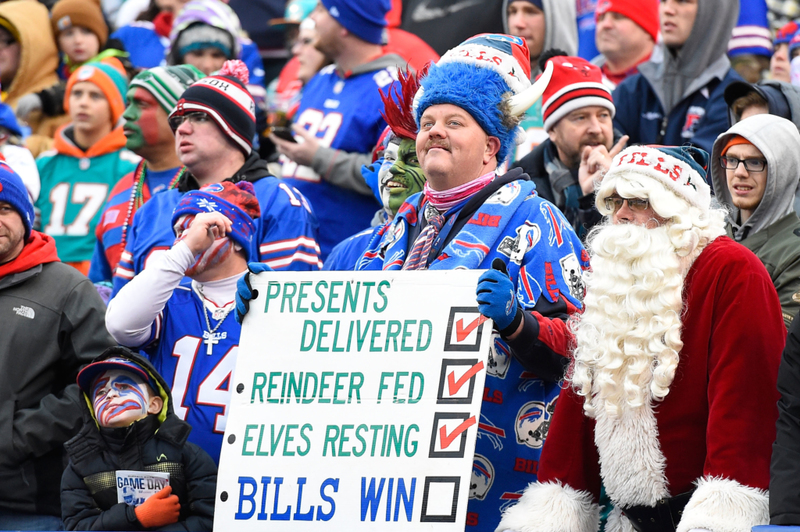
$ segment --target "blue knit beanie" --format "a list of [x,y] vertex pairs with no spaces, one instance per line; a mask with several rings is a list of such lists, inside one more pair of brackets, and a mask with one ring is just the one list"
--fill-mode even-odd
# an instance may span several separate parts
[[31,202],[26,188],[18,174],[13,171],[4,161],[0,161],[0,202],[5,202],[11,205],[21,216],[25,229],[25,240],[27,241],[30,236],[32,227],[34,220],[34,208]]
[[514,36],[499,34],[481,34],[471,38],[445,53],[421,81],[421,87],[414,101],[415,118],[418,124],[425,109],[436,104],[451,104],[466,110],[489,136],[498,137],[501,145],[497,157],[498,164],[502,164],[511,153],[520,138],[525,138],[519,127],[508,128],[503,125],[503,113],[500,106],[509,96],[517,94],[530,86],[530,65],[529,52],[525,40]]
[[322,4],[334,19],[348,31],[364,41],[375,44],[384,44],[388,42],[386,30],[386,16],[391,8],[391,0],[321,0]]

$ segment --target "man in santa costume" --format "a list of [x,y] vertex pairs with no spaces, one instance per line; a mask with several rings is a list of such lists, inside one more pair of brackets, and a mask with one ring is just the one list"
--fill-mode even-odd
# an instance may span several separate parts
[[601,482],[614,505],[606,526],[606,531],[750,531],[751,526],[768,523],[768,492],[771,445],[775,438],[777,372],[786,333],[776,292],[760,260],[747,249],[724,236],[724,211],[710,207],[710,190],[705,180],[708,154],[696,148],[634,146],[616,155],[596,194],[596,206],[606,219],[587,237],[593,271],[587,277],[585,312],[572,323],[575,347],[568,383],[561,392],[540,463],[538,481],[529,485],[517,505],[506,510],[497,531],[589,532],[597,530]]

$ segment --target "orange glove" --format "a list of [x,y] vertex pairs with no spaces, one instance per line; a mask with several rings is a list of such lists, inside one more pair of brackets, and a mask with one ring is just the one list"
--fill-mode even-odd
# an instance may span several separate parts
[[137,518],[144,528],[150,528],[162,526],[178,522],[180,511],[180,503],[177,495],[171,495],[172,491],[171,486],[167,486],[159,492],[146,499],[144,503],[134,509]]

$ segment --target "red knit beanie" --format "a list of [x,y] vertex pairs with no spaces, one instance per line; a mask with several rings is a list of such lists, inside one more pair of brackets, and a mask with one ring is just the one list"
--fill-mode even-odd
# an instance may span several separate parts
[[656,42],[659,30],[659,0],[599,0],[596,7],[595,16],[596,21],[604,14],[609,11],[620,14],[632,20],[651,36]]

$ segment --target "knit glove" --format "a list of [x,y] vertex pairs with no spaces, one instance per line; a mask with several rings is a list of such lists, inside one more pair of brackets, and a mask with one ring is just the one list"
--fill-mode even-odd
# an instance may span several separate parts
[[266,271],[274,271],[267,264],[258,262],[250,262],[248,265],[248,271],[237,282],[237,292],[235,296],[236,308],[236,321],[241,324],[246,314],[249,310],[249,301],[258,297],[258,291],[253,289],[250,283],[250,275],[260,273]]
[[171,486],[166,486],[162,490],[146,499],[141,505],[135,508],[135,514],[141,525],[146,528],[160,527],[178,522],[181,507],[177,495],[171,495],[172,491]]
[[517,303],[514,286],[508,275],[505,263],[497,257],[492,264],[492,269],[485,272],[479,277],[476,292],[478,307],[481,314],[492,319],[501,336],[507,336],[515,332],[522,319],[522,312]]
[[380,171],[385,158],[381,157],[369,165],[362,165],[361,172],[363,178],[372,191],[374,196],[380,204],[382,201],[380,189],[379,176]]
[[16,114],[19,119],[26,121],[31,113],[37,110],[42,110],[42,101],[39,95],[35,93],[31,93],[21,97],[18,101],[16,108]]

